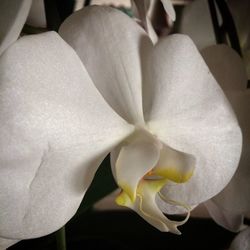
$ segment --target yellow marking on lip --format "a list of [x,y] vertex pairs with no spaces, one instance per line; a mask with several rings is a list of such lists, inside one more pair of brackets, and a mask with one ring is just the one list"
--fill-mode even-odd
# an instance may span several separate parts
[[129,205],[131,202],[130,197],[123,191],[117,196],[115,201],[117,205],[124,206],[129,206]]
[[126,193],[128,197],[131,201],[133,203],[135,202],[136,196],[136,190],[133,190],[128,184],[124,183],[118,183],[118,186],[122,189],[124,193]]
[[183,173],[177,170],[176,168],[172,167],[169,167],[165,168],[156,168],[154,171],[155,174],[161,176],[177,183],[184,183],[188,181],[192,176],[193,175],[193,171],[194,170]]

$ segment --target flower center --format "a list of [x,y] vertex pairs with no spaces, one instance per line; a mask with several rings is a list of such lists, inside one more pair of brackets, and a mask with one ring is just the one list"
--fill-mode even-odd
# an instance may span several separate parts
[[[115,164],[115,173],[118,185],[121,189],[121,192],[116,199],[116,203],[119,205],[128,207],[134,210],[152,225],[162,231],[169,231],[180,235],[180,231],[176,227],[183,224],[188,220],[190,209],[187,205],[167,198],[161,191],[163,187],[167,185],[170,181],[178,183],[183,183],[188,181],[192,176],[195,164],[195,160],[193,156],[175,150],[159,141],[157,138],[145,130],[140,130],[128,139],[121,149]],[[188,213],[186,218],[181,222],[169,220],[161,211],[157,205],[156,200],[156,196],[158,196],[167,203],[172,205],[184,207]]]

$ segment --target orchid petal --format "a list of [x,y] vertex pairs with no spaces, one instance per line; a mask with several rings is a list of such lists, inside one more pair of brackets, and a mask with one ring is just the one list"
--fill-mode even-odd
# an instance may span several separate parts
[[148,12],[150,7],[150,0],[133,0],[132,3],[132,10],[134,10],[135,17],[139,19],[140,21],[140,23],[147,33],[151,40],[154,44],[158,41],[158,37],[152,25],[151,21],[148,16]]
[[238,234],[233,241],[230,246],[229,250],[249,250],[250,248],[250,226],[243,231]]
[[4,250],[13,245],[16,244],[19,240],[10,239],[2,238],[0,236],[0,250]]
[[250,185],[249,181],[250,177],[250,170],[249,166],[250,158],[250,129],[249,131],[250,123],[249,113],[250,111],[250,91],[246,91],[246,92],[233,95],[230,96],[230,100],[237,115],[240,125],[242,129],[243,137],[243,145],[241,158],[239,163],[239,167],[236,172],[233,178],[223,191],[213,198],[213,200],[222,210],[226,210],[234,215],[235,214],[244,214],[250,211],[250,199],[249,195],[248,190],[250,190]]
[[[215,210],[211,205],[207,207],[210,213],[218,224],[222,225],[227,228],[229,227],[227,221],[233,221],[234,223],[230,230],[237,231],[240,227],[236,225],[240,225],[240,217],[250,210],[250,201],[248,193],[246,190],[250,190],[249,178],[250,178],[249,166],[250,158],[250,120],[249,116],[250,108],[250,94],[249,90],[246,90],[246,86],[247,78],[244,66],[241,59],[238,54],[226,46],[222,45],[217,46],[213,46],[203,51],[202,53],[208,65],[225,92],[237,116],[243,135],[243,146],[242,153],[238,168],[233,178],[228,185],[223,191],[213,198],[211,202],[219,208]],[[224,220],[222,220],[222,215],[216,211],[227,211],[227,213],[223,212]],[[235,225],[234,219],[238,217],[239,222]]]
[[171,20],[174,21],[176,20],[176,16],[175,11],[173,7],[173,5],[170,0],[161,0],[163,6],[166,12]]
[[36,27],[40,27],[45,28],[47,27],[47,24],[45,10],[44,0],[34,0],[36,1],[32,1],[32,3],[30,11],[28,16],[27,19],[26,23],[29,25]]
[[[195,159],[192,155],[186,154],[182,152],[177,151],[165,145],[161,148],[161,154],[159,160],[157,164],[154,168],[154,173],[165,178],[169,180],[168,185],[171,185],[171,182],[180,183],[184,183],[188,181],[192,176],[195,170]],[[170,214],[181,214],[186,213],[187,210],[186,207],[188,205],[189,207],[190,212],[196,205],[191,206],[186,204],[183,206],[176,206],[176,204],[171,203],[167,200],[162,199],[161,195],[156,196],[156,202],[159,207],[161,211]],[[163,192],[163,195],[170,196],[166,188]]]
[[177,151],[169,147],[165,146],[163,146],[161,150],[161,152],[159,160],[157,164],[154,168],[154,172],[155,174],[168,179],[169,180],[179,183],[182,183],[188,181],[192,175],[194,170],[195,164],[195,160],[193,156],[183,153]]
[[[143,0],[133,0],[132,2],[131,0],[132,6],[132,10],[135,17],[140,20],[140,22],[142,26],[148,34],[150,38],[154,44],[158,41],[158,37],[154,29],[151,21],[152,15],[152,14],[155,10],[154,11],[156,4],[158,4],[158,2],[157,1]],[[176,18],[175,11],[172,4],[170,0],[162,0],[161,2],[163,6],[165,11],[168,15],[171,20],[175,21]]]
[[200,50],[208,46],[210,46],[216,44],[216,38],[215,38],[213,26],[211,17],[207,0],[196,0],[184,7],[181,19],[180,20],[180,27],[178,32],[190,36],[196,45]]
[[218,205],[211,199],[204,203],[210,215],[216,223],[220,225],[228,230],[233,232],[237,232],[245,228],[244,223],[243,225],[244,220],[244,216],[240,214],[237,213],[237,214],[232,213],[232,212],[222,208]]
[[120,11],[112,8],[96,6],[91,6],[79,11],[67,18],[60,28],[59,32],[64,39],[75,49],[82,61],[96,86],[105,99],[116,112],[130,123],[139,124],[143,123],[141,84],[142,83],[141,76],[140,45],[142,39],[149,39],[144,31],[130,18]]
[[134,16],[142,22],[142,25],[147,32],[147,20],[146,22],[147,12],[148,12],[150,7],[150,3],[153,3],[149,0],[133,0],[131,1],[132,9]]
[[151,171],[153,167],[157,164],[160,154],[161,144],[157,141],[149,134],[142,132],[138,135],[132,136],[132,141],[122,147],[118,156],[115,166],[115,177],[118,183],[118,185],[130,198],[134,203],[136,196],[136,192],[139,181],[149,172]]
[[147,16],[146,20],[147,24],[147,32],[153,44],[156,44],[158,41],[158,37],[155,31],[151,22]]
[[171,194],[170,199],[177,200],[190,205],[195,205],[208,199],[215,195],[223,189],[230,180],[236,170],[239,161],[241,150],[241,132],[236,119],[228,102],[222,91],[216,82],[191,40],[187,37],[183,35],[173,35],[161,40],[152,50],[148,48],[148,52],[144,59],[144,105],[145,117],[150,131],[157,136],[165,144],[174,149],[194,156],[196,161],[195,170],[193,176],[187,183],[166,185],[163,190]]
[[[124,191],[119,197],[118,204],[124,206],[128,207],[132,209],[139,214],[142,218],[162,232],[171,232],[177,234],[181,234],[177,227],[184,224],[187,220],[189,216],[189,212],[186,218],[182,221],[172,221],[167,218],[158,207],[155,201],[156,196],[160,191],[165,184],[166,184],[166,180],[162,179],[163,180],[142,180],[138,186],[137,192],[137,196],[135,202],[131,202],[128,195]],[[175,205],[181,205],[176,203],[175,203]]]
[[[134,10],[135,14],[135,16],[141,20],[142,20],[143,23],[146,24],[146,17],[148,13],[152,7],[156,2],[157,1],[147,0],[133,0],[131,1],[132,5],[132,9],[136,9],[134,7],[136,6],[137,12],[137,14]],[[171,0],[161,0],[161,2],[163,6],[165,11],[169,17],[172,21],[175,21],[176,17],[175,11],[172,3]],[[134,5],[135,3],[135,6]]]
[[0,24],[1,22],[0,31],[0,55],[2,54],[5,49],[9,47],[12,43],[16,41],[21,32],[23,26],[25,22],[28,15],[29,11],[32,1],[30,0],[1,0],[0,3]]
[[224,91],[229,92],[241,91],[247,88],[247,77],[245,67],[243,62],[240,56],[232,49],[226,45],[214,45],[209,47],[202,50],[201,53],[205,61],[213,75]]
[[0,57],[0,134],[0,233],[2,237],[19,239],[36,237],[53,232],[65,224],[74,214],[78,208],[86,190],[90,184],[98,166],[109,151],[135,130],[115,113],[104,100],[93,84],[81,61],[74,51],[54,31],[38,35],[22,37]]
[[[117,203],[122,206],[128,207],[135,211],[139,215],[150,224],[159,230],[163,232],[169,232],[177,234],[181,234],[177,227],[184,224],[187,220],[189,216],[189,211],[186,218],[182,221],[172,221],[167,218],[158,207],[155,201],[156,194],[159,192],[166,183],[166,180],[162,179],[163,180],[142,180],[138,186],[137,192],[137,196],[135,202],[132,202],[128,195],[124,191],[118,196]],[[174,205],[179,205],[178,203]]]

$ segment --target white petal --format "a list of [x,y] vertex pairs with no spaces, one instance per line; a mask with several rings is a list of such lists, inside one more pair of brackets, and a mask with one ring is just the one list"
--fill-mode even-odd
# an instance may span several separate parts
[[132,11],[134,12],[134,16],[138,19],[139,19],[141,25],[145,30],[148,34],[150,38],[154,44],[158,41],[158,37],[154,29],[150,19],[148,16],[148,12],[151,4],[151,6],[155,3],[149,0],[133,0],[132,3]]
[[205,61],[213,75],[224,91],[230,92],[233,91],[241,91],[247,88],[247,77],[245,67],[243,62],[240,56],[232,49],[226,45],[214,45],[209,47],[202,50],[201,53]]
[[4,250],[13,245],[16,244],[19,240],[10,239],[2,238],[0,236],[0,250]]
[[231,244],[229,250],[249,250],[250,248],[250,227],[249,227],[237,235]]
[[226,209],[224,209],[217,205],[214,201],[211,199],[204,203],[210,215],[216,222],[216,223],[229,230],[233,232],[237,232],[245,228],[244,223],[243,225],[244,217],[244,216],[240,214],[235,214],[230,211],[229,211]]
[[186,153],[179,152],[171,148],[164,145],[163,145],[158,163],[157,164],[154,168],[154,172],[155,174],[168,179],[169,180],[179,183],[185,182],[189,180],[193,173],[195,165],[195,159],[192,155],[184,154]]
[[176,17],[175,11],[173,7],[173,5],[171,1],[172,0],[161,0],[162,3],[165,10],[169,17],[172,21],[175,21]]
[[135,201],[136,196],[136,192],[139,181],[156,165],[159,159],[161,146],[151,135],[144,132],[139,132],[139,134],[132,135],[131,141],[128,141],[127,145],[123,145],[119,153],[115,166],[115,177],[119,187],[130,197],[131,201]]
[[92,179],[97,167],[108,152],[125,137],[134,130],[110,108],[96,89],[76,53],[54,32],[50,32],[34,36],[27,36],[20,39],[3,54],[0,59],[0,134],[0,233],[2,237],[19,239],[36,237],[53,232],[66,223],[74,214],[78,208],[84,194]]
[[[246,89],[247,78],[244,66],[241,59],[236,52],[224,45],[218,45],[205,49],[202,53],[208,65],[225,92],[236,114],[243,133],[243,148],[239,166],[233,178],[225,189],[215,197],[213,199],[214,203],[222,210],[227,210],[229,215],[231,212],[231,217],[236,214],[240,216],[250,210],[250,199],[247,190],[250,190],[250,185],[249,181],[250,175],[249,167],[250,157],[250,120],[249,116],[250,108],[250,91]],[[213,218],[217,221],[219,219]]]
[[213,28],[212,21],[207,0],[196,0],[191,3],[185,7],[184,7],[181,19],[180,20],[180,24],[179,33],[182,33],[187,35],[191,37],[191,38],[199,49],[202,49],[208,46],[216,44],[216,41]]
[[132,6],[132,10],[135,17],[141,21],[143,26],[146,30],[147,32],[147,23],[146,21],[147,13],[149,10],[151,4],[152,6],[152,1],[148,0],[132,0],[131,2]]
[[143,118],[141,91],[142,85],[141,72],[140,51],[142,39],[149,39],[144,31],[130,18],[122,12],[112,8],[96,6],[91,6],[75,13],[68,18],[62,25],[59,32],[62,36],[76,51],[82,60],[94,83],[105,99],[116,112],[130,123],[143,123]]
[[46,28],[47,26],[47,24],[45,10],[44,0],[36,0],[32,2],[31,8],[27,19],[27,24],[35,27],[39,27]]
[[174,35],[160,41],[152,50],[148,52],[148,58],[145,57],[145,86],[144,91],[145,109],[145,118],[148,122],[149,129],[155,134],[167,145],[176,150],[190,154],[194,156],[196,161],[195,171],[191,179],[186,183],[169,185],[165,187],[168,193],[172,195],[171,199],[176,200],[191,205],[196,205],[201,202],[210,198],[222,190],[232,177],[237,167],[241,151],[241,132],[235,117],[229,104],[222,91],[211,74],[191,40],[187,37],[183,35]]
[[239,166],[233,178],[223,191],[213,198],[213,201],[222,209],[227,210],[233,214],[244,214],[250,211],[250,198],[249,194],[250,186],[250,170],[249,166],[250,158],[250,119],[249,115],[250,111],[250,89],[244,93],[235,94],[230,96],[230,100],[232,104],[238,118],[240,125],[242,129],[243,137],[243,144],[242,153],[240,161]]
[[[151,22],[151,20],[152,16],[155,11],[155,6],[157,6],[158,2],[159,1],[145,0],[133,0],[132,3],[132,10],[135,17],[141,21],[142,26],[146,31],[154,44],[158,41],[158,37],[155,31]],[[173,5],[170,0],[161,0],[163,6],[165,11],[168,15],[171,20],[175,22],[176,16],[175,11],[173,7]]]
[[27,17],[32,1],[33,0],[1,0],[0,3],[0,55],[2,54],[4,50],[14,42],[15,42],[20,34]]

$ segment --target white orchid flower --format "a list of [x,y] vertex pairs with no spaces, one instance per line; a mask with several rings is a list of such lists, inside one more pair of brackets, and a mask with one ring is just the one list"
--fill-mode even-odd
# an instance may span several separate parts
[[223,191],[209,201],[205,203],[208,210],[213,219],[219,224],[229,230],[236,232],[244,228],[243,221],[245,215],[250,212],[250,200],[249,196],[250,184],[250,173],[249,169],[250,159],[250,121],[249,117],[250,105],[250,91],[247,87],[247,77],[243,62],[239,55],[227,46],[225,45],[215,45],[203,50],[202,54],[211,71],[223,89],[232,105],[233,108],[236,114],[243,132],[243,148],[239,166],[236,173],[233,178]]
[[37,35],[22,37],[7,49],[0,57],[0,122],[0,236],[9,239],[20,239],[38,237],[55,231],[65,224],[76,212],[97,168],[106,155],[111,152],[113,175],[121,191],[116,200],[119,205],[130,207],[152,225],[162,231],[179,234],[177,227],[187,221],[178,222],[167,219],[163,213],[176,213],[180,211],[179,207],[189,210],[194,206],[212,197],[222,190],[231,179],[236,170],[241,152],[241,132],[234,114],[223,92],[210,72],[192,41],[185,35],[175,35],[162,39],[154,46],[146,33],[131,19],[120,11],[105,7],[89,7],[75,13],[67,19],[61,27],[59,32],[65,41],[56,32],[49,32]]

